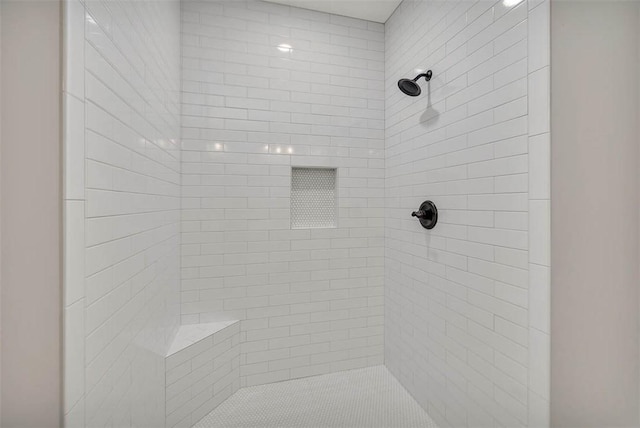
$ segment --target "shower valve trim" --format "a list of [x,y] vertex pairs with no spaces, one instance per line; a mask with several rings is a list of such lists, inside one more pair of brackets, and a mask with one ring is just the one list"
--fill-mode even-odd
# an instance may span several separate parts
[[419,210],[412,212],[412,217],[418,218],[422,226],[427,229],[433,229],[437,223],[438,219],[438,213],[437,209],[435,205],[432,201],[425,201],[420,205]]

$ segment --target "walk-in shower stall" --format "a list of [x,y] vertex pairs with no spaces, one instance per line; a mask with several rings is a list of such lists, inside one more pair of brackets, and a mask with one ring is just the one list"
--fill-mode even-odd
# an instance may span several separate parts
[[[231,398],[256,399],[254,387],[277,400],[289,390],[277,382],[331,374],[308,383],[313,390],[335,385],[367,368],[362,395],[390,382],[418,407],[400,412],[426,412],[437,426],[541,427],[549,424],[550,108],[549,1],[459,1],[403,0],[386,22],[375,22],[263,1],[150,1],[64,0],[64,420],[66,426],[192,426]],[[313,394],[298,406],[313,408]]]

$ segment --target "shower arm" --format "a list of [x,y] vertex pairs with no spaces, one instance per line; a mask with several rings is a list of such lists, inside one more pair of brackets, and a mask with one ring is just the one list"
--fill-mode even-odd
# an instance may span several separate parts
[[432,75],[432,71],[430,70],[426,71],[428,72],[422,73],[420,74],[413,79],[412,80],[413,82],[417,82],[421,77],[424,77],[427,82],[431,80]]

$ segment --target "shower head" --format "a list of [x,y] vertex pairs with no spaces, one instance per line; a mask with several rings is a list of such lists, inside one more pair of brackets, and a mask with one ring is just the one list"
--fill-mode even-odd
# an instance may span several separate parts
[[402,79],[398,81],[398,86],[401,91],[405,94],[413,97],[421,95],[421,89],[419,85],[414,80],[406,79]]
[[414,97],[421,95],[421,89],[417,82],[421,77],[424,77],[426,81],[430,81],[433,71],[429,70],[425,73],[420,74],[413,79],[400,79],[398,82],[398,86],[401,91],[407,95]]

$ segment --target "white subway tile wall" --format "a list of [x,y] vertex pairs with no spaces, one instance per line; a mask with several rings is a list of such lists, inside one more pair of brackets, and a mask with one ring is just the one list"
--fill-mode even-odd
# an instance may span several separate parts
[[150,1],[64,0],[65,102],[65,229],[65,343],[64,400],[65,426],[118,426],[164,426],[165,404],[165,376],[164,357],[179,324],[180,148],[180,1]]
[[[383,363],[384,99],[384,25],[258,1],[184,1],[182,10],[183,75],[182,94],[182,323],[196,323],[230,319],[241,319],[241,383],[246,386]],[[291,167],[338,168],[338,228],[292,230],[290,214]]]
[[[549,348],[549,171],[549,46],[549,1],[427,1],[405,0],[386,24],[386,87],[385,364],[437,422],[439,426],[521,426],[548,427]],[[434,70],[430,84],[421,81],[423,96],[411,99],[397,90],[396,81],[404,77],[413,78],[422,69]],[[428,198],[439,207],[439,224],[428,232],[409,214]]]

